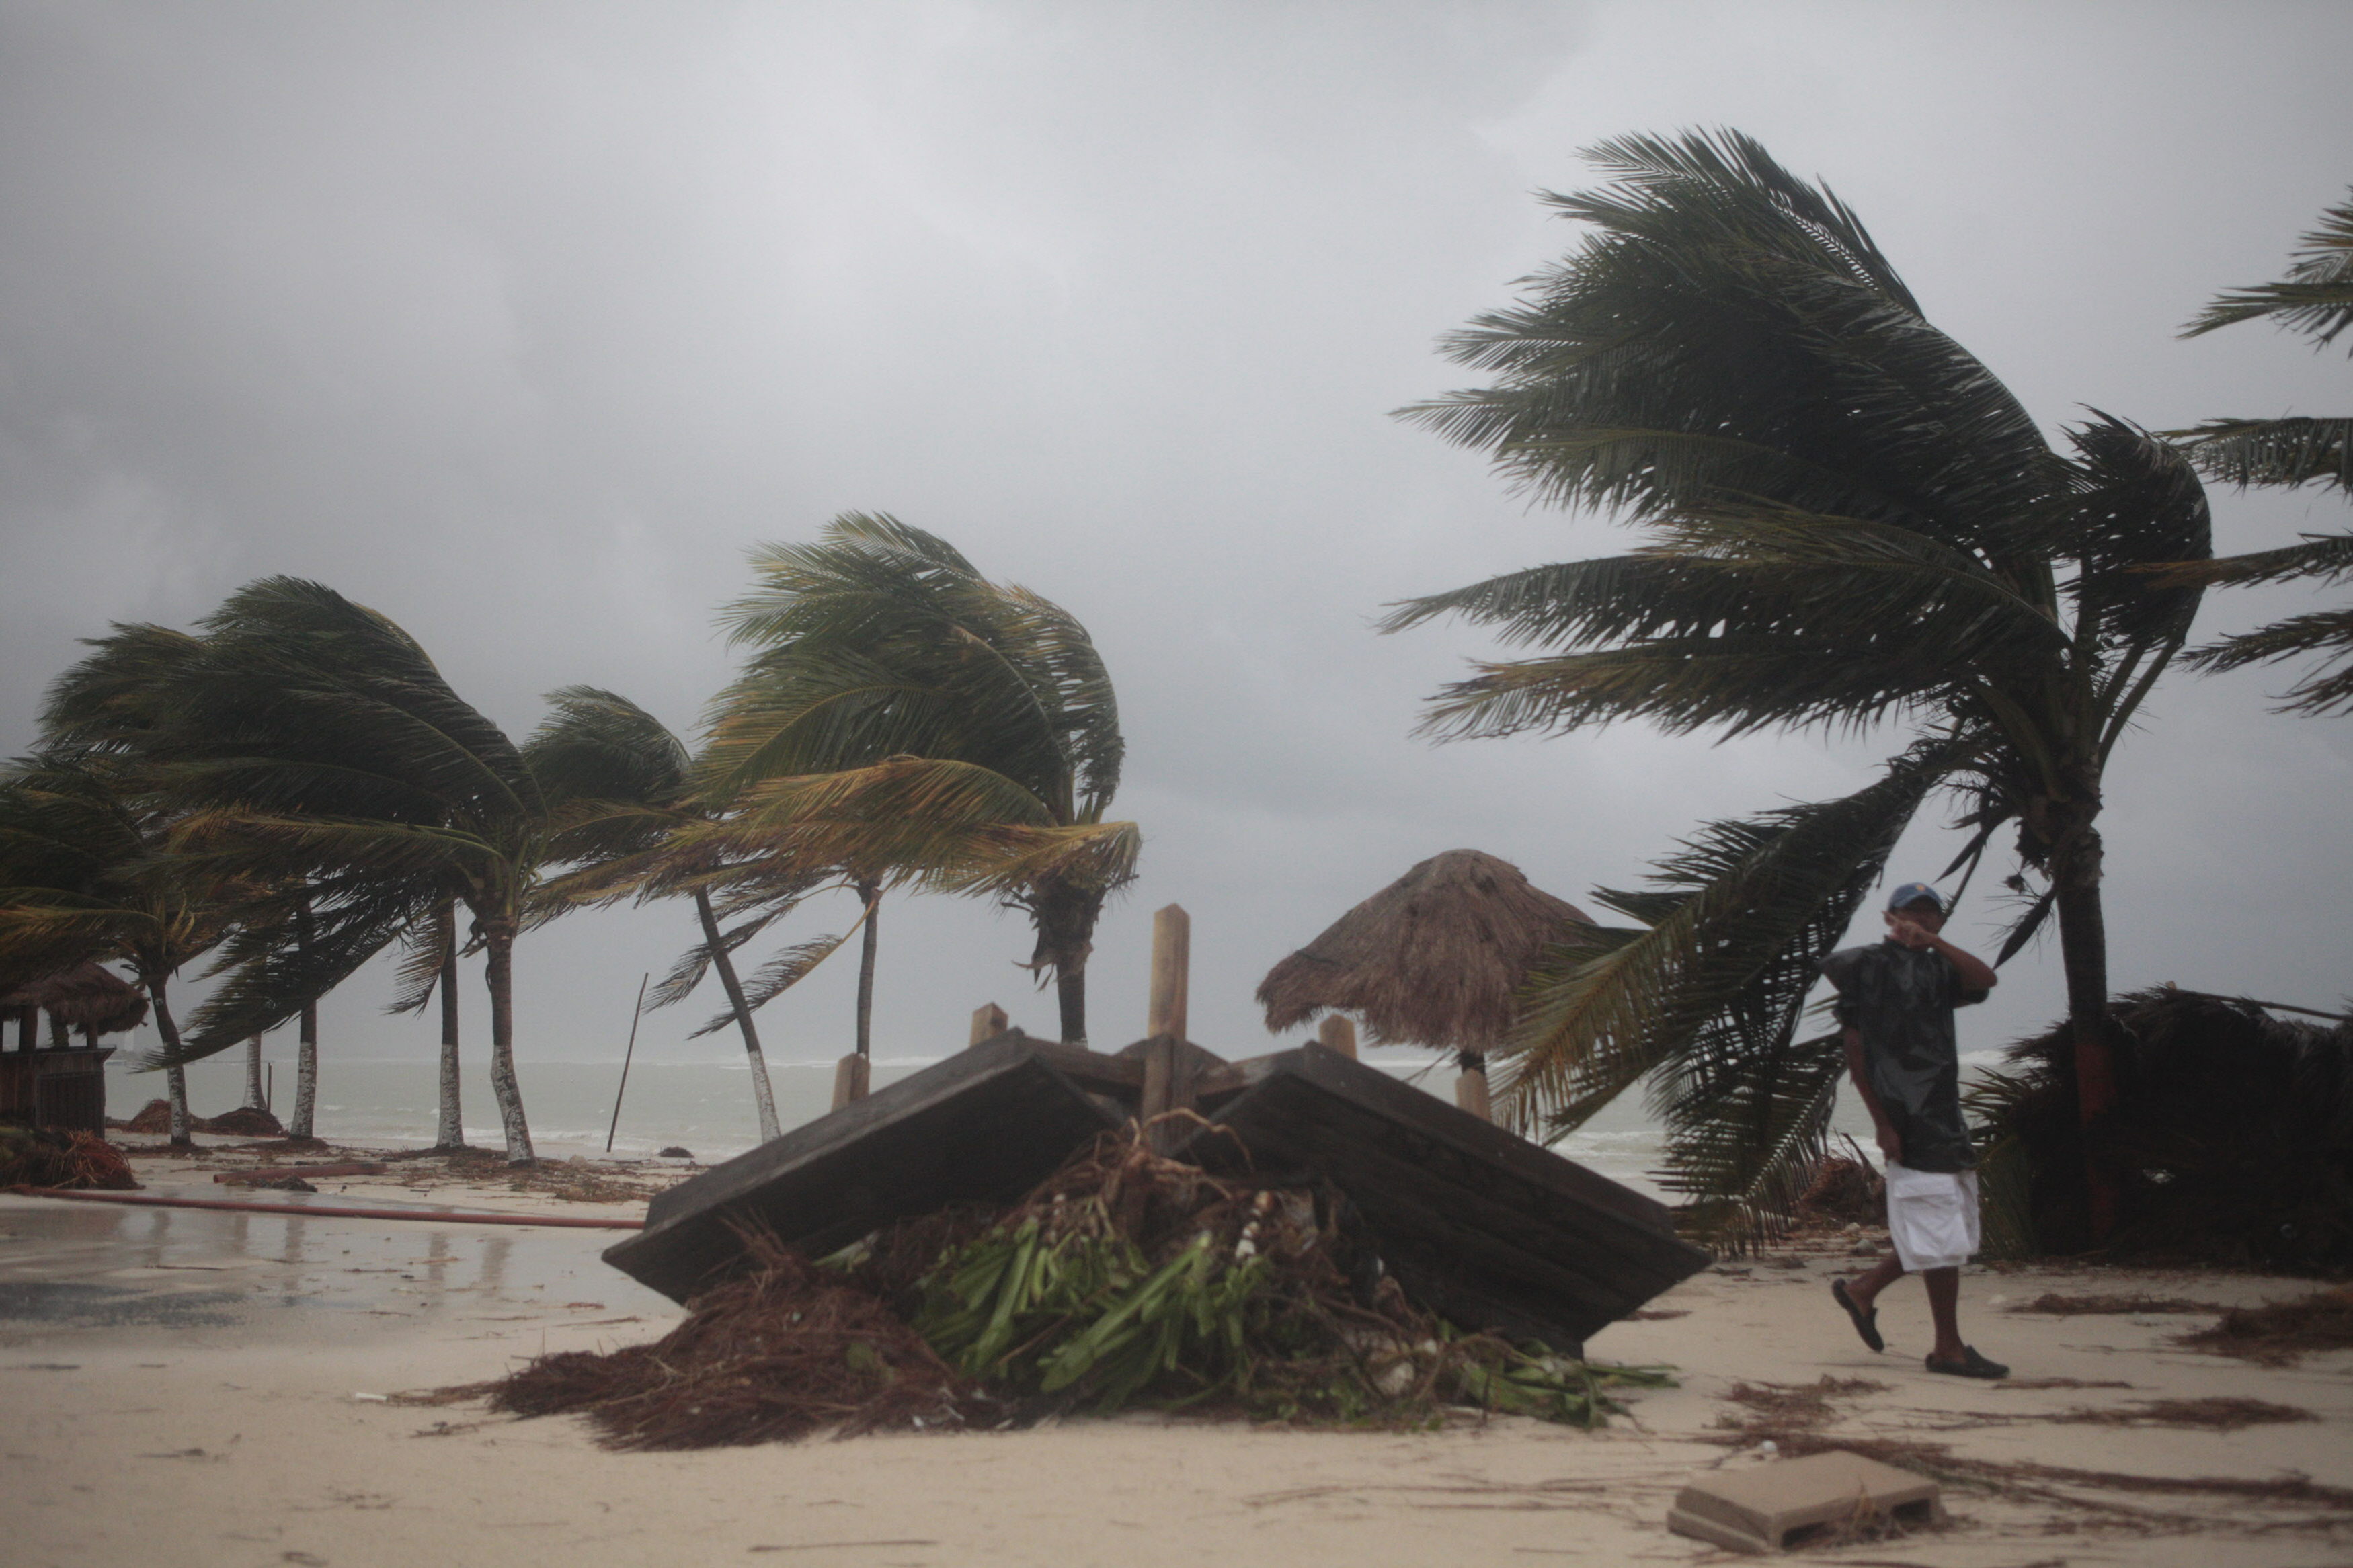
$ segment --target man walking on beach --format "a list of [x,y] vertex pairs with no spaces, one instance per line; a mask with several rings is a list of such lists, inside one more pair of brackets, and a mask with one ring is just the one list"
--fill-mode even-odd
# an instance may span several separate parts
[[1957,1316],[1959,1267],[1978,1249],[1979,1205],[1974,1152],[1960,1109],[1954,1008],[1982,1002],[1998,981],[1993,968],[1939,936],[1947,915],[1942,898],[1928,884],[1910,883],[1894,889],[1884,915],[1888,934],[1880,943],[1834,952],[1820,966],[1839,994],[1836,1006],[1851,1075],[1873,1121],[1884,1161],[1888,1223],[1895,1254],[1857,1279],[1834,1281],[1832,1294],[1873,1352],[1885,1348],[1875,1323],[1878,1293],[1907,1271],[1922,1275],[1934,1318],[1935,1343],[1926,1360],[1929,1372],[1982,1379],[2004,1378],[2010,1371],[1961,1341]]

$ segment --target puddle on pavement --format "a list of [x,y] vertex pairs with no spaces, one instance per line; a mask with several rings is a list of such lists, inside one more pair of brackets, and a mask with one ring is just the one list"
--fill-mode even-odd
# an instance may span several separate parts
[[75,1332],[134,1328],[249,1335],[254,1331],[375,1332],[406,1320],[493,1333],[528,1320],[540,1323],[673,1314],[675,1306],[603,1263],[599,1256],[615,1234],[575,1229],[447,1226],[434,1223],[111,1206],[0,1196],[0,1344],[18,1345]]

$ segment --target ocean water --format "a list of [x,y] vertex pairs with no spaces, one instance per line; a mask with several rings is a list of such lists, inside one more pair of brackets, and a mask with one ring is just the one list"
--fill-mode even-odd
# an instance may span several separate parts
[[[523,1060],[517,1070],[535,1142],[544,1154],[603,1151],[609,1131],[615,1154],[642,1156],[680,1145],[708,1163],[743,1152],[758,1140],[749,1064],[742,1059],[687,1061],[640,1057],[631,1064],[615,1122],[615,1096],[623,1089],[619,1061]],[[315,1119],[318,1135],[337,1142],[416,1146],[430,1142],[436,1122],[437,1069],[432,1058],[344,1059],[324,1053]],[[1650,1195],[1670,1199],[1657,1183],[1663,1142],[1638,1092],[1630,1092],[1553,1146],[1565,1156]],[[836,1064],[830,1060],[771,1060],[768,1068],[781,1123],[789,1130],[828,1110]],[[193,1064],[188,1070],[192,1110],[199,1116],[216,1114],[242,1102],[243,1058],[230,1055]],[[470,1058],[461,1090],[467,1141],[489,1148],[502,1143],[483,1063]],[[1367,1063],[1450,1100],[1453,1075],[1421,1052],[1382,1048],[1366,1053]],[[164,1091],[161,1075],[132,1073],[119,1055],[108,1063],[108,1113],[125,1117]],[[1851,1091],[1841,1095],[1832,1127],[1871,1149],[1869,1122]],[[872,1082],[878,1089],[931,1065],[938,1057],[882,1057],[874,1062]],[[274,1062],[273,1107],[281,1118],[290,1114],[294,1083],[290,1061]],[[1968,1053],[1963,1059],[1969,1069],[1994,1065],[1995,1053]]]

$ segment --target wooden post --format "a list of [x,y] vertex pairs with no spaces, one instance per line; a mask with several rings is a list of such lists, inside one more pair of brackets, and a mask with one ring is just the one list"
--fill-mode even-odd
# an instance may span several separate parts
[[1358,1056],[1356,1026],[1352,1019],[1339,1013],[1329,1013],[1320,1023],[1317,1040],[1326,1048],[1353,1059]]
[[[1146,1041],[1143,1056],[1144,1076],[1139,1102],[1139,1118],[1147,1124],[1173,1110],[1192,1109],[1196,1102],[1199,1055],[1177,1036],[1159,1033]],[[1187,1118],[1152,1127],[1148,1140],[1155,1152],[1166,1153],[1190,1135],[1196,1128]]]
[[831,1110],[839,1110],[852,1101],[867,1098],[870,1082],[870,1058],[854,1053],[838,1061]]
[[[1185,1048],[1189,981],[1189,917],[1180,906],[1172,903],[1156,911],[1154,918],[1147,1031],[1138,1114],[1146,1124],[1172,1110],[1192,1107],[1195,1099],[1193,1055]],[[1152,1129],[1151,1141],[1154,1149],[1165,1152],[1188,1134],[1190,1128],[1172,1123]]]
[[1487,1121],[1493,1121],[1488,1082],[1482,1053],[1464,1051],[1457,1057],[1461,1070],[1454,1088],[1457,1107]]
[[991,1003],[975,1010],[972,1016],[968,1046],[976,1046],[1006,1031],[1009,1024],[1008,1015],[1000,1005]]
[[1189,917],[1180,906],[1173,903],[1155,912],[1146,1037],[1172,1036],[1182,1040],[1187,1035],[1189,956]]

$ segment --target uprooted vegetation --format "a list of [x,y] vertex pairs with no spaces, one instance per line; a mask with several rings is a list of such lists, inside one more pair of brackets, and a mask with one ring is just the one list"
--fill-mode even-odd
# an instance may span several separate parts
[[750,1271],[694,1299],[684,1323],[653,1345],[543,1357],[501,1382],[446,1391],[443,1396],[487,1395],[493,1408],[526,1415],[584,1413],[615,1448],[682,1448],[889,1429],[1015,1426],[1062,1410],[1140,1405],[1302,1423],[1409,1426],[1435,1425],[1457,1411],[1510,1413],[1591,1427],[1617,1408],[1611,1390],[1667,1384],[1664,1369],[1604,1367],[1457,1329],[1409,1302],[1361,1242],[1344,1198],[1328,1190],[1219,1177],[1155,1153],[1133,1129],[1098,1141],[1018,1204],[998,1212],[962,1208],[895,1224],[838,1257],[811,1264],[767,1236],[744,1233]]

